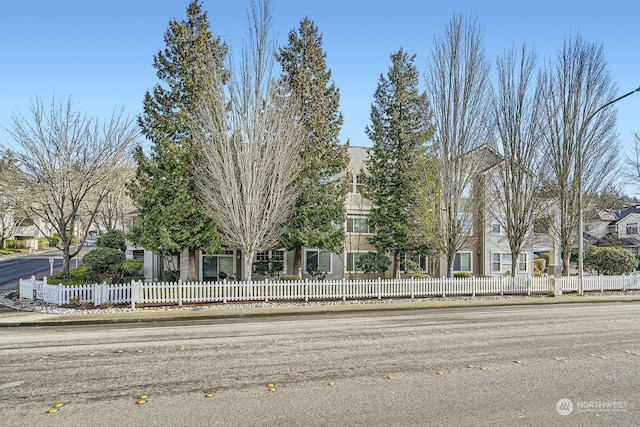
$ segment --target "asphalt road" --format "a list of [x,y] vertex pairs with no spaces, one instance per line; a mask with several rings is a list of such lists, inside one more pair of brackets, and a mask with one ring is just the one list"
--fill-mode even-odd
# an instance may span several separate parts
[[[7,426],[146,426],[273,425],[286,426],[365,425],[369,426],[450,425],[640,425],[640,303],[529,307],[497,307],[424,311],[381,316],[300,318],[272,321],[229,321],[225,323],[72,327],[0,328],[0,422]],[[66,404],[55,414],[46,413],[57,402]],[[149,396],[141,406],[136,403],[142,393]],[[277,391],[268,391],[268,384],[273,383]]]
[[[4,256],[0,255],[0,290],[4,290],[17,289],[19,279],[27,279],[33,275],[40,279],[42,276],[50,274],[50,259],[54,259],[54,272],[61,271],[63,262],[61,250],[55,249],[50,249],[30,254],[22,254],[18,256]],[[95,247],[95,243],[91,241],[83,246],[80,257],[85,253]],[[73,258],[70,265],[73,269],[77,260]]]

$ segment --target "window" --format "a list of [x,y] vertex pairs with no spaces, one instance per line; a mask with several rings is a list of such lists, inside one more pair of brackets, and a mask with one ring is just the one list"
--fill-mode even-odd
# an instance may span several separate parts
[[638,233],[638,224],[636,223],[628,223],[626,226],[626,234],[629,235],[637,235]]
[[375,233],[374,227],[370,225],[367,217],[347,217],[347,233],[371,234]]
[[453,267],[453,272],[472,272],[471,263],[471,252],[458,252],[455,256]]
[[460,229],[461,234],[470,235],[472,234],[472,213],[457,213],[457,224],[459,231]]
[[528,267],[527,264],[528,258],[526,253],[521,253],[518,258],[519,262],[518,271],[520,272],[524,272],[528,271]]
[[364,177],[361,175],[353,175],[352,182],[353,187],[352,190],[355,193],[362,194],[362,190],[364,189]]
[[145,262],[144,261],[144,250],[134,250],[132,251],[133,259],[137,260]]
[[492,253],[492,257],[491,272],[496,273],[511,272],[512,257],[510,253],[500,253],[496,252]]
[[491,221],[490,227],[491,229],[491,234],[500,234],[501,232],[501,223],[499,218],[495,217],[493,217]]
[[230,278],[234,279],[235,275],[234,260],[233,251],[223,251],[220,254],[208,255],[203,256],[202,273],[203,281],[215,281],[219,279]]
[[404,253],[401,257],[401,265],[400,263],[401,270],[406,272],[408,270],[406,261],[411,261],[417,265],[419,269],[418,273],[419,272],[427,272],[427,257],[422,255],[412,256]]
[[494,272],[501,272],[501,254],[499,253],[493,253],[492,256],[492,264],[491,271]]
[[317,250],[307,250],[306,253],[306,263],[305,261],[306,272],[315,271],[319,270],[324,272],[331,273],[331,255],[329,252]]
[[284,250],[273,250],[269,251],[260,251],[256,252],[253,272],[259,275],[268,275],[273,276],[279,274],[285,273],[286,269],[284,262]]
[[366,254],[366,252],[348,252],[347,255],[347,271],[351,273],[355,273],[360,272],[362,271],[358,269],[357,264],[358,260],[361,255]]

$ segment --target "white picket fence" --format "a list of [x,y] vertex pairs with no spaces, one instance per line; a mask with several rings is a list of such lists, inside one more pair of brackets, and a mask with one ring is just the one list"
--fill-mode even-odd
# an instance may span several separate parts
[[[243,282],[238,281],[194,282],[135,282],[120,284],[97,284],[76,286],[48,285],[46,277],[40,282],[33,277],[29,280],[20,280],[20,298],[40,299],[48,303],[59,305],[90,303],[97,307],[103,304],[158,305],[168,304],[217,303],[284,300],[293,301],[401,298],[494,295],[516,295],[547,294],[560,282],[563,293],[577,292],[578,277],[551,278],[544,276],[534,277],[437,278],[420,279],[376,280],[296,281],[266,281]],[[640,276],[585,276],[583,282],[584,292],[640,290]]]

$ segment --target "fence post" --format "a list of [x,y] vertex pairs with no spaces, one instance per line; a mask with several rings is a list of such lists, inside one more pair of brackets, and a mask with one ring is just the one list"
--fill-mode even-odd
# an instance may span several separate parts
[[378,299],[380,300],[381,298],[381,279],[379,276],[376,283]]
[[[62,304],[63,286],[60,282],[58,285],[57,296],[57,305],[59,306],[63,305]],[[44,300],[44,296],[43,294],[43,298]]]
[[503,296],[504,296],[504,276],[501,276],[500,285],[500,295]]
[[527,295],[529,296],[531,295],[530,282],[531,279],[528,275],[526,280],[527,290]]
[[[222,282],[222,287],[223,303],[227,304],[227,287],[224,282],[223,284]],[[218,283],[220,282],[215,282]],[[238,285],[239,287],[239,284]]]
[[131,309],[135,310],[136,290],[136,282],[133,280],[132,279],[130,286],[131,307]]
[[182,297],[183,283],[181,279],[182,278],[179,278],[177,283],[178,301],[178,305],[181,306],[182,306]]
[[305,297],[305,302],[308,302],[309,300],[309,288],[308,283],[305,279],[305,281],[303,284],[304,293]]
[[624,292],[626,291],[627,277],[626,275],[623,275],[623,286],[622,291]]
[[[476,290],[476,283],[477,281],[475,277],[472,280],[472,298],[475,298]],[[479,277],[478,280],[481,280]]]
[[443,276],[443,278],[441,278],[442,296],[444,299],[446,296],[446,285],[445,280],[449,281],[449,280],[453,280],[450,278],[446,278],[446,280]]

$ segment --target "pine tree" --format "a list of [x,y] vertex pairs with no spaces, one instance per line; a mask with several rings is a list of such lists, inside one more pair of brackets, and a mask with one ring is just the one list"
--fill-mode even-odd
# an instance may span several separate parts
[[139,146],[135,152],[138,163],[136,181],[131,187],[132,198],[138,206],[141,224],[132,230],[131,238],[138,245],[157,252],[179,254],[185,249],[189,249],[189,278],[193,279],[197,277],[195,257],[197,248],[213,249],[219,246],[219,236],[212,220],[203,215],[198,207],[195,174],[199,161],[198,148],[193,142],[188,125],[188,119],[199,103],[201,93],[214,83],[206,79],[211,73],[205,73],[203,69],[209,55],[217,59],[215,63],[225,75],[224,62],[228,47],[217,38],[212,37],[206,12],[202,11],[201,5],[197,0],[190,3],[187,9],[187,19],[181,21],[171,20],[164,38],[166,47],[155,55],[153,64],[161,83],[156,84],[151,92],[145,93],[143,114],[137,118],[143,134],[152,144],[151,154],[147,156]]
[[377,233],[369,239],[379,253],[386,253],[393,256],[393,277],[399,277],[400,254],[420,254],[429,253],[434,246],[428,239],[434,235],[428,231],[434,215],[434,162],[427,157],[427,143],[433,135],[433,129],[430,123],[431,114],[426,94],[418,91],[418,74],[414,64],[415,55],[410,56],[401,49],[391,56],[392,63],[386,77],[381,74],[370,113],[371,123],[365,131],[374,144],[366,163],[367,169],[364,195],[374,204],[369,219]]
[[338,138],[343,119],[339,109],[339,91],[331,80],[331,72],[326,65],[326,55],[322,49],[322,37],[313,21],[306,18],[301,21],[298,31],[293,30],[289,33],[287,46],[280,49],[277,58],[283,69],[282,81],[284,87],[289,89],[294,96],[299,98],[303,106],[302,121],[306,131],[306,137],[302,153],[302,172],[296,184],[302,191],[296,202],[294,213],[289,226],[282,239],[282,246],[295,251],[294,264],[294,274],[301,276],[302,266],[302,246],[318,248],[333,252],[341,252],[344,242],[344,230],[342,226],[346,217],[345,199],[348,188],[348,176],[347,172],[349,160],[347,146],[339,143]]

